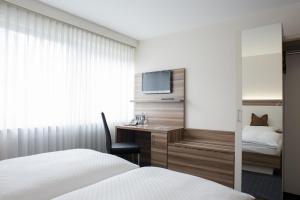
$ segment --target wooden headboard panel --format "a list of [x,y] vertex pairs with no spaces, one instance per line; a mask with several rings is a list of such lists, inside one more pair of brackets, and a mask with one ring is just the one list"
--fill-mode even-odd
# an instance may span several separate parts
[[146,94],[142,93],[142,73],[135,74],[135,98],[133,102],[135,103],[134,110],[134,114],[139,114],[144,113],[148,119],[150,124],[155,124],[167,126],[176,126],[185,127],[185,69],[176,69],[172,70],[172,93],[168,94]]

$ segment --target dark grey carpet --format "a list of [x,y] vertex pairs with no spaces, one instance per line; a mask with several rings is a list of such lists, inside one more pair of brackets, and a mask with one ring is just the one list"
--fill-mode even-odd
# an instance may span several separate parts
[[242,176],[242,191],[246,193],[250,194],[258,199],[265,200],[281,200],[282,198],[282,181],[280,176],[275,176],[258,173],[246,171],[243,171]]

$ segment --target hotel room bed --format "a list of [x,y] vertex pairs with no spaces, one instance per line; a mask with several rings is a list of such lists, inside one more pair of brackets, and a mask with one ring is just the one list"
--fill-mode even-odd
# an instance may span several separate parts
[[50,199],[85,186],[92,184],[118,174],[138,168],[138,166],[118,157],[112,155],[106,154],[91,150],[83,149],[74,149],[72,150],[58,151],[11,159],[0,161],[0,200],[43,200]]
[[151,167],[144,167],[142,168],[136,169],[110,178],[97,183],[69,193],[53,199],[54,200],[112,200],[192,200],[250,200],[254,199],[252,196],[238,192],[232,189],[214,182],[198,177],[173,171],[161,168]]
[[47,153],[23,157],[0,161],[0,200],[44,200],[48,199],[63,200],[97,200],[101,199],[106,200],[200,200],[253,200],[251,196],[241,193],[222,185],[202,178],[165,169],[153,167],[148,167],[140,168],[136,165],[115,156],[108,154],[101,153],[91,150],[76,149],[70,150]]
[[271,147],[264,145],[249,143],[243,142],[243,151],[245,152],[249,152],[261,154],[270,155],[279,156],[281,155],[282,145],[282,139],[280,143],[277,147]]
[[275,131],[274,132],[274,128],[267,126],[246,126],[243,130],[242,138],[243,154],[243,164],[255,166],[272,168],[281,169],[281,163],[282,141],[282,134]]

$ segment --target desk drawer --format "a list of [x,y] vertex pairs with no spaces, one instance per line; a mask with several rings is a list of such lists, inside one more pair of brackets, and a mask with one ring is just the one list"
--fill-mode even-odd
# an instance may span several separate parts
[[163,167],[167,167],[167,133],[151,133],[151,165],[156,166]]

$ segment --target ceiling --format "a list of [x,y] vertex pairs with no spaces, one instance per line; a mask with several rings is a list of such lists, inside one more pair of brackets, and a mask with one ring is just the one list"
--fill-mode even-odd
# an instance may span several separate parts
[[39,0],[42,2],[72,14],[126,35],[139,40],[151,38],[158,36],[194,28],[235,18],[251,13],[299,2],[299,0]]

